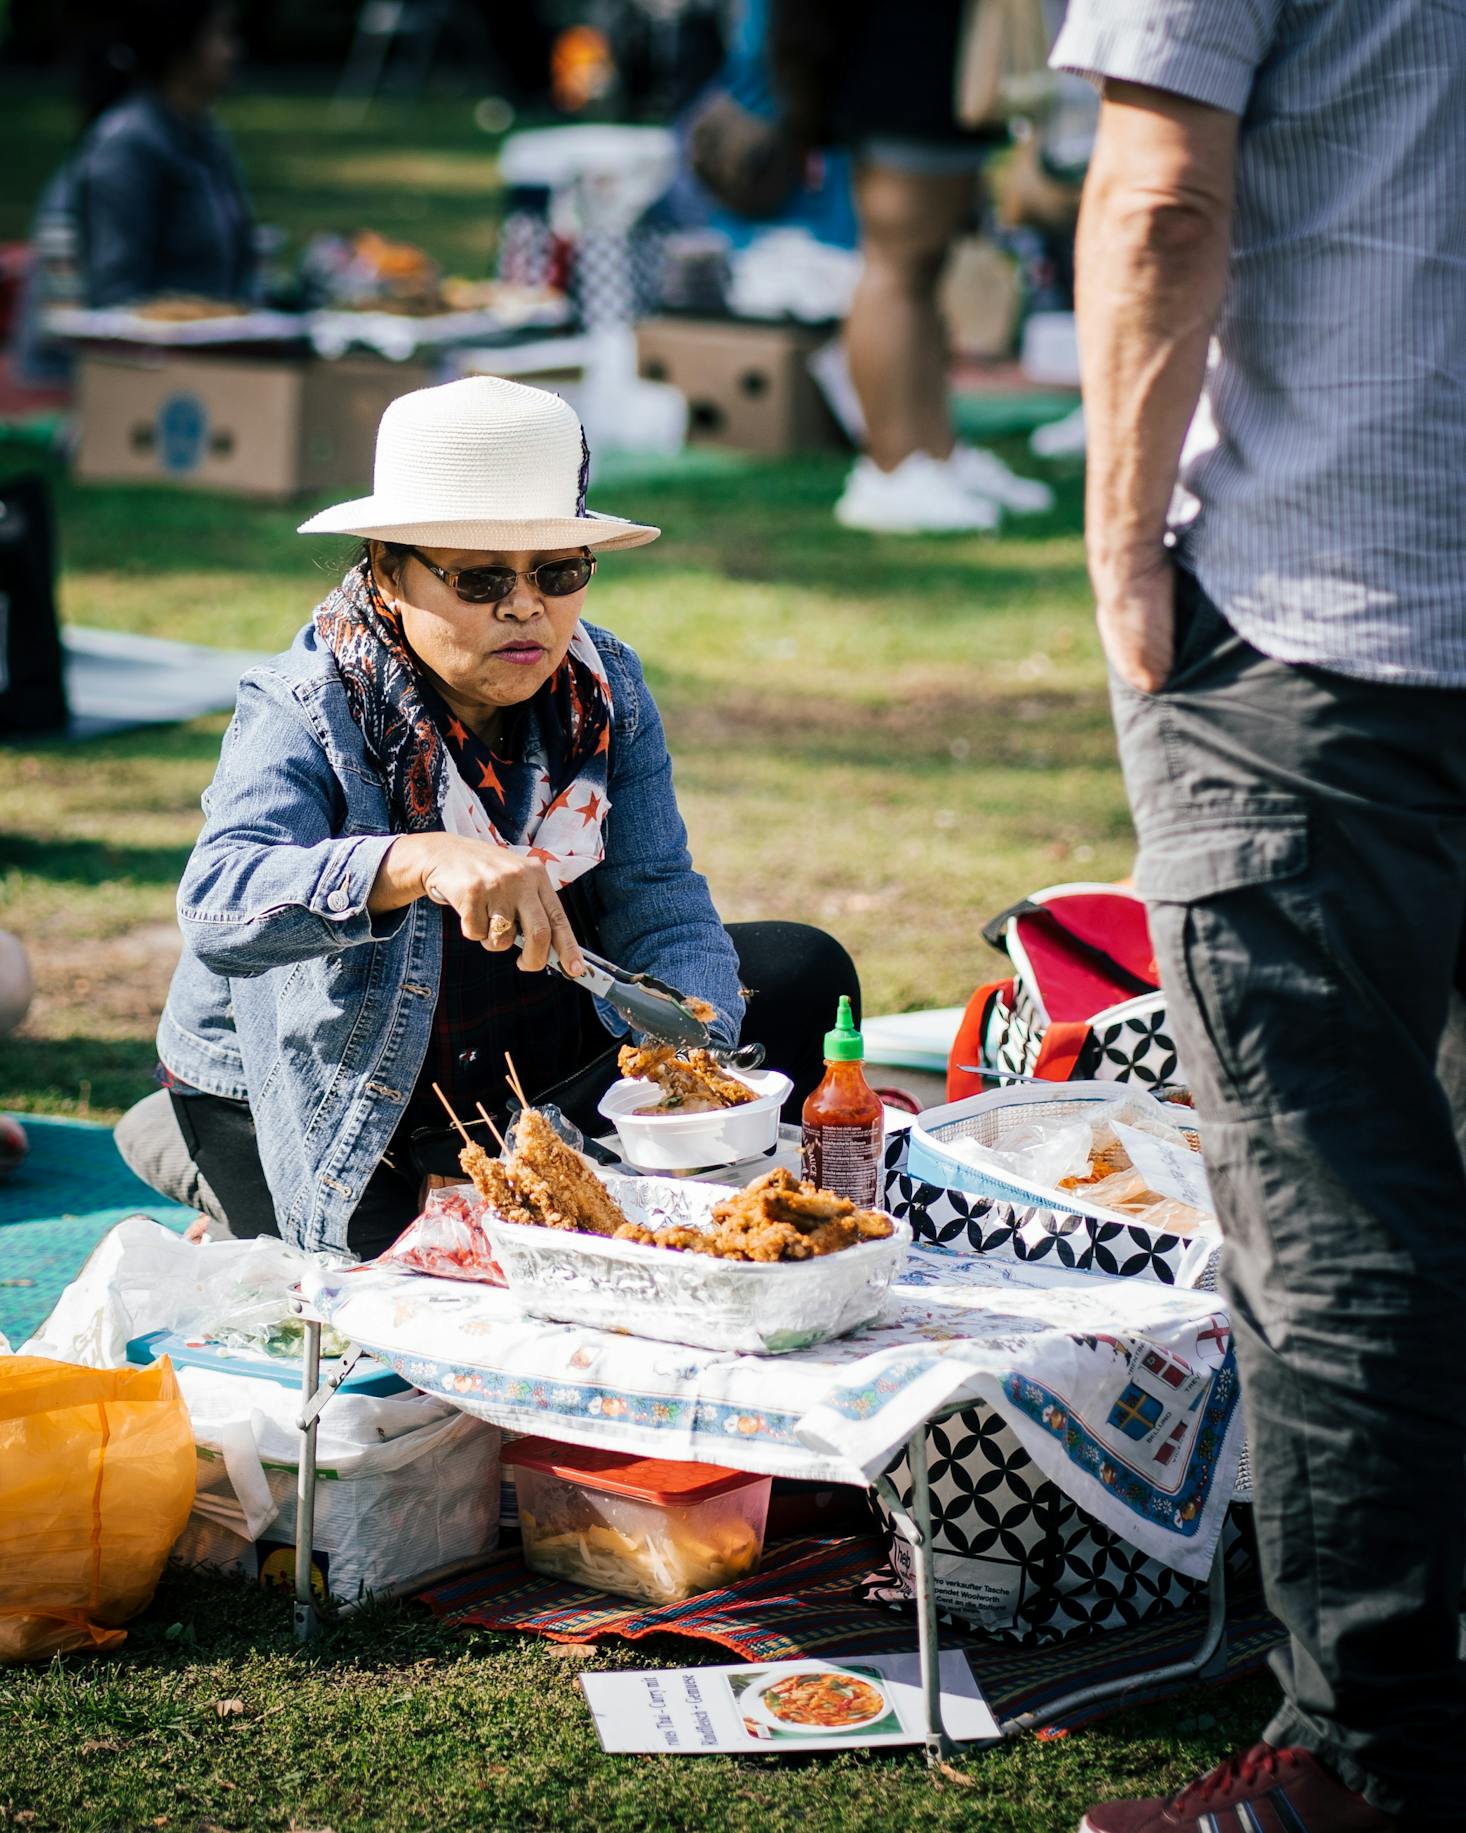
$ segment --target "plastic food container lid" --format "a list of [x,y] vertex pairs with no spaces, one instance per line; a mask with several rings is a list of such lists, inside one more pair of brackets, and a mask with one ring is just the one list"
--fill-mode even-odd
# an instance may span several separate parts
[[664,1506],[690,1506],[736,1489],[769,1481],[768,1477],[722,1466],[642,1457],[601,1448],[577,1446],[542,1437],[525,1437],[503,1447],[502,1464],[523,1467],[590,1488]]
[[[299,1358],[275,1357],[260,1351],[218,1345],[205,1338],[196,1339],[160,1329],[129,1340],[125,1352],[128,1363],[145,1366],[167,1355],[177,1367],[194,1367],[234,1376],[262,1379],[298,1390],[300,1383]],[[371,1360],[341,1382],[339,1392],[380,1397],[413,1392],[408,1382]],[[336,1363],[323,1357],[323,1377]]]

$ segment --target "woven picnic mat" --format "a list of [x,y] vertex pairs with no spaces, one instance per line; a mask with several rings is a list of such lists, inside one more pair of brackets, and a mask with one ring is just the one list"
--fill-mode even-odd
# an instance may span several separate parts
[[143,1211],[180,1233],[196,1212],[169,1203],[136,1178],[118,1155],[110,1125],[27,1115],[16,1115],[26,1132],[31,1150],[10,1178],[0,1181],[0,1330],[16,1348],[46,1319],[65,1286],[73,1279],[104,1234],[124,1217]]
[[[911,1650],[916,1639],[912,1612],[867,1604],[862,1599],[863,1582],[883,1561],[883,1545],[874,1535],[794,1539],[769,1547],[759,1573],[725,1588],[665,1607],[635,1604],[528,1571],[517,1549],[502,1553],[484,1567],[420,1593],[420,1600],[448,1624],[535,1634],[560,1642],[585,1642],[611,1636],[634,1642],[653,1635],[673,1635],[716,1644],[738,1660],[765,1662],[819,1655],[840,1656]],[[1205,1609],[1189,1608],[1140,1627],[1077,1637],[1047,1649],[1027,1650],[973,1633],[942,1632],[943,1645],[965,1647],[977,1681],[1000,1721],[1036,1710],[1083,1685],[1144,1672],[1189,1657],[1204,1633]],[[1221,1679],[1232,1680],[1256,1670],[1283,1635],[1252,1581],[1233,1580],[1230,1587],[1228,1661]],[[1066,1717],[1048,1736],[1127,1706],[1169,1696],[1196,1682],[1144,1683],[1119,1699]]]

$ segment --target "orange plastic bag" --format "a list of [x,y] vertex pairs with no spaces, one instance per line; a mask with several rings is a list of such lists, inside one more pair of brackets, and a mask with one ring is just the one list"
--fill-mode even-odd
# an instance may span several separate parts
[[46,1657],[62,1651],[112,1648],[126,1638],[120,1626],[150,1602],[165,1561],[191,1510],[197,1464],[191,1426],[173,1369],[166,1357],[150,1367],[95,1369],[33,1357],[0,1357],[0,1663]]

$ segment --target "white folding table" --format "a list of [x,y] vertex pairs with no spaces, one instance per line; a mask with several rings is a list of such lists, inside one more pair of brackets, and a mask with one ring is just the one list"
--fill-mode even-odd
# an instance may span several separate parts
[[[917,1246],[876,1324],[848,1338],[784,1357],[727,1355],[527,1316],[504,1289],[395,1271],[379,1265],[316,1271],[304,1281],[298,1307],[305,1323],[296,1547],[295,1630],[305,1640],[318,1622],[311,1584],[317,1426],[322,1410],[363,1350],[389,1365],[409,1383],[508,1430],[772,1474],[869,1485],[882,1499],[911,1550],[930,1757],[951,1751],[940,1713],[937,1609],[926,1429],[964,1407],[982,1403],[1001,1413],[1043,1473],[1118,1533],[1207,1584],[1207,1623],[1188,1660],[1084,1688],[1002,1727],[1006,1734],[1155,1682],[1209,1676],[1225,1661],[1225,1596],[1221,1531],[1242,1451],[1242,1424],[1224,1314],[1214,1293]],[[322,1380],[321,1324],[327,1322],[354,1347]],[[888,1474],[905,1455],[912,1484],[905,1503]]]

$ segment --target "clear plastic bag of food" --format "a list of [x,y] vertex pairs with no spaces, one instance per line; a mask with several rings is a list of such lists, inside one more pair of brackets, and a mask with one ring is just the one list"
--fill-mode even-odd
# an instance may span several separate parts
[[1146,1178],[1131,1168],[1118,1171],[1096,1183],[1084,1187],[1084,1200],[1141,1222],[1160,1233],[1188,1236],[1215,1223],[1209,1212],[1152,1190]]
[[485,1206],[469,1185],[440,1187],[430,1192],[422,1212],[380,1257],[381,1264],[442,1277],[499,1285],[506,1283],[484,1225]]
[[1081,1191],[1085,1201],[1130,1217],[1164,1233],[1189,1235],[1215,1220],[1194,1130],[1178,1125],[1149,1098],[1133,1098],[1105,1109],[1094,1119],[1089,1164],[1084,1172],[1064,1179],[1061,1187]]
[[1066,1178],[1085,1174],[1090,1161],[1093,1127],[1088,1117],[1077,1120],[1046,1117],[1025,1120],[1006,1129],[1001,1146],[984,1144],[974,1139],[959,1137],[944,1141],[944,1150],[982,1169],[1017,1177],[1040,1186],[1057,1186]]

